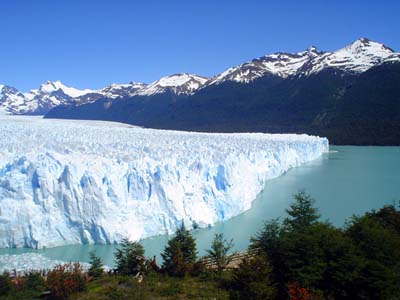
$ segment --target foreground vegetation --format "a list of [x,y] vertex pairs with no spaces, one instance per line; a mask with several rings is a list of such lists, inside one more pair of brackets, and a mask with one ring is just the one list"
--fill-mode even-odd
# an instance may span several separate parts
[[233,245],[233,241],[226,241],[221,233],[216,236],[207,253],[212,264],[206,264],[204,259],[197,259],[196,241],[184,227],[180,228],[164,249],[162,266],[158,266],[155,261],[145,258],[143,245],[125,240],[115,254],[116,260],[116,269],[111,272],[105,273],[102,268],[102,262],[95,254],[91,252],[91,267],[87,272],[83,272],[80,264],[70,264],[58,267],[45,274],[32,272],[23,276],[12,277],[8,274],[0,275],[0,299],[103,299],[229,299],[233,300],[250,299],[314,300],[321,299],[400,299],[400,207],[390,205],[350,219],[343,228],[337,228],[328,222],[321,221],[313,199],[303,192],[294,195],[294,201],[287,211],[287,217],[281,221],[277,219],[266,222],[262,229],[251,239],[249,255],[233,268],[229,268],[232,257],[228,253]]
[[211,278],[187,276],[183,278],[180,278],[158,273],[150,273],[140,284],[135,277],[118,275],[114,276],[105,276],[89,283],[85,292],[73,295],[70,299],[93,300],[124,299],[134,300],[153,299],[214,299],[218,300],[229,299],[229,295],[228,291],[220,286],[217,281]]

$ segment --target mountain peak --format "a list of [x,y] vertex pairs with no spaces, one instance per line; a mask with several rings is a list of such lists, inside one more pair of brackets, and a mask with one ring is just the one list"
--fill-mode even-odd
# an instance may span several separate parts
[[147,96],[162,93],[167,91],[171,91],[176,94],[190,94],[197,90],[205,84],[208,80],[208,78],[193,74],[187,73],[177,73],[163,77],[158,80],[153,82],[137,92],[136,94],[139,95]]
[[40,85],[39,89],[37,90],[39,93],[50,94],[57,91],[61,90],[64,94],[73,98],[79,97],[86,94],[95,92],[94,90],[88,89],[81,90],[64,85],[60,80],[52,81],[49,80],[44,83]]
[[302,73],[309,74],[317,73],[326,68],[335,68],[345,72],[356,73],[361,73],[376,65],[380,64],[393,56],[394,52],[393,50],[380,43],[371,40],[366,38],[360,38],[345,47],[333,52],[327,52],[317,56],[306,65],[306,68],[302,69]]
[[228,69],[214,77],[208,84],[218,84],[227,81],[234,81],[242,83],[248,83],[268,74],[275,75],[284,78],[295,75],[302,74],[306,75],[316,73],[326,68],[336,68],[344,71],[355,72],[359,73],[385,61],[400,61],[400,55],[396,54],[393,50],[386,46],[366,38],[360,38],[349,45],[334,52],[327,52],[319,51],[316,46],[311,46],[303,52],[293,53],[278,52],[261,57]]
[[156,83],[161,86],[166,87],[175,87],[183,85],[190,81],[197,81],[200,83],[205,83],[207,80],[207,78],[192,74],[188,73],[177,73],[175,74],[174,74],[163,77],[155,82]]
[[362,43],[369,43],[371,40],[367,38],[363,37],[359,38],[358,41],[360,41]]
[[40,85],[39,90],[45,93],[50,93],[57,90],[65,88],[65,86],[60,82],[62,81],[56,80],[58,81],[53,81],[47,80],[46,82]]
[[311,46],[307,48],[307,52],[310,53],[312,53],[319,54],[320,52],[316,46],[312,45]]
[[230,68],[214,77],[212,81],[208,84],[218,84],[228,80],[229,81],[234,81],[242,83],[249,83],[267,74],[270,74],[285,78],[296,74],[299,69],[311,59],[321,54],[315,46],[311,46],[306,51],[295,53],[278,52],[264,56],[242,64],[232,68]]
[[[118,84],[114,83],[110,85],[105,87],[98,91],[99,95],[107,97],[111,99],[114,99],[133,96],[137,91],[145,87],[147,85],[146,84],[138,82],[131,82],[127,84]],[[93,101],[92,97],[89,97],[89,102]]]
[[377,42],[374,41],[367,38],[359,38],[349,45],[345,47],[345,48],[353,50],[355,52],[359,51],[358,52],[362,49],[372,49],[376,52],[381,52],[390,53],[390,54],[394,53],[394,50],[381,43]]

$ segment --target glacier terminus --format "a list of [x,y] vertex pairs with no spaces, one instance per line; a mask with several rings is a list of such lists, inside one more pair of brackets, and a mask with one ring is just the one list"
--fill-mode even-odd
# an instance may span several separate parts
[[0,116],[0,247],[24,247],[39,248],[76,244],[96,243],[101,244],[117,243],[124,237],[135,240],[161,234],[173,233],[182,223],[188,228],[206,227],[233,217],[249,209],[253,200],[265,186],[267,180],[279,176],[290,169],[318,157],[330,148],[327,139],[308,135],[245,133],[235,134],[201,133],[145,129],[118,123],[94,121],[48,120],[37,117],[15,116]]

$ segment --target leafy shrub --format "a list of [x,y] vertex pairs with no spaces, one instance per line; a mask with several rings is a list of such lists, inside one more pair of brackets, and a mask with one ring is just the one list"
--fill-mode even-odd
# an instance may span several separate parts
[[298,283],[290,283],[288,286],[288,288],[289,300],[307,300],[309,296],[309,294],[308,290],[302,287],[300,287]]
[[18,276],[13,277],[11,280],[12,285],[14,286],[16,290],[22,290],[24,288],[25,278],[26,277],[22,276],[18,275]]
[[324,299],[321,292],[319,291],[311,291],[308,289],[300,286],[297,282],[293,282],[288,285],[288,288],[289,300],[320,300]]
[[9,274],[5,273],[6,274],[0,275],[0,296],[4,296],[8,294],[11,291],[12,287],[11,280]]
[[44,291],[46,287],[46,283],[45,280],[42,275],[38,272],[36,272],[32,271],[25,275],[24,280],[24,289],[27,290],[40,292]]
[[81,265],[78,263],[70,264],[59,265],[49,272],[47,276],[47,286],[50,291],[53,298],[58,299],[65,299],[73,293],[83,291],[85,288],[87,281],[87,276],[83,273]]

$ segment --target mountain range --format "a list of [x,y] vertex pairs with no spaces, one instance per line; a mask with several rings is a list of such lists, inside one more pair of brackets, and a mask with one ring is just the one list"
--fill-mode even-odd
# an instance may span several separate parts
[[334,144],[379,145],[400,145],[400,54],[380,43],[362,38],[341,49],[331,52],[320,51],[313,46],[304,51],[292,54],[279,52],[261,57],[228,69],[210,78],[184,73],[167,76],[149,84],[140,83],[114,84],[99,90],[79,90],[65,86],[60,82],[47,82],[38,89],[24,94],[12,87],[0,85],[0,109],[10,114],[45,114],[47,118],[66,118],[112,120],[153,128],[217,132],[266,132],[307,133],[325,136]]

